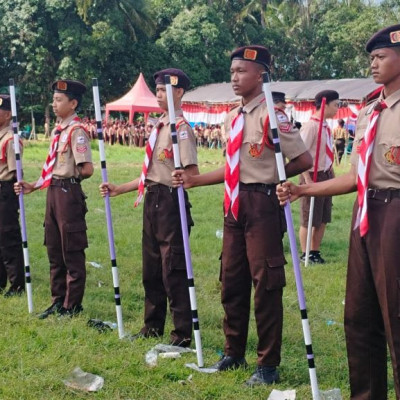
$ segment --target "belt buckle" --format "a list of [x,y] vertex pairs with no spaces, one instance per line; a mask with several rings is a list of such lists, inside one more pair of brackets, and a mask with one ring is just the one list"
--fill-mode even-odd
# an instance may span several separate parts
[[373,194],[367,197],[372,198],[374,199],[376,195],[377,191],[377,189],[368,189],[368,192]]

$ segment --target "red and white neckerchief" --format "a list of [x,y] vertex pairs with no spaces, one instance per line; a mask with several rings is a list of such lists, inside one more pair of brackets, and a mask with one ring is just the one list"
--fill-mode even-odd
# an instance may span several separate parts
[[358,167],[357,188],[358,194],[358,204],[359,206],[354,228],[360,227],[360,236],[363,237],[368,232],[369,226],[367,212],[367,199],[368,183],[371,160],[377,129],[377,124],[380,113],[383,109],[387,108],[386,102],[382,101],[376,104],[372,113],[369,118],[369,122],[365,132],[364,139],[361,143],[358,150],[359,154]]
[[147,175],[149,163],[152,158],[154,148],[159,132],[163,125],[160,121],[153,129],[150,134],[148,141],[146,145],[145,154],[145,158],[143,163],[142,170],[138,187],[138,195],[136,200],[134,204],[134,208],[138,206],[142,200],[144,195],[145,181]]
[[50,184],[53,173],[53,170],[56,159],[57,151],[61,132],[76,122],[80,121],[80,117],[76,117],[71,120],[69,124],[63,128],[59,124],[56,128],[54,136],[50,145],[49,152],[41,173],[41,175],[35,185],[35,188],[46,189]]
[[[330,128],[329,127],[326,122],[327,121],[323,121],[323,125],[322,126],[326,133],[326,139],[325,154],[326,154],[325,158],[325,162],[324,171],[328,171],[331,167],[333,163],[334,158],[333,147],[333,140]],[[320,122],[320,119],[316,117],[311,117],[311,119],[317,122]]]
[[240,150],[243,140],[244,116],[241,108],[240,108],[236,117],[232,120],[230,133],[227,145],[226,155],[225,176],[224,212],[226,217],[230,208],[233,216],[237,221],[239,208],[239,185],[240,163],[239,164],[240,156]]
[[331,131],[329,127],[325,121],[323,123],[323,127],[325,128],[326,132],[326,152],[325,163],[325,167],[324,171],[326,171],[330,170],[334,160],[333,145],[333,140]]

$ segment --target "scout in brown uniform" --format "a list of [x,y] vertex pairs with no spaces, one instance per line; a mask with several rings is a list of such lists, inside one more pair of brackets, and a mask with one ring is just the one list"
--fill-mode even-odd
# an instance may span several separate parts
[[[164,82],[165,75],[171,75],[171,79],[177,124],[177,133],[182,166],[189,175],[198,174],[196,145],[194,135],[188,123],[183,119],[183,113],[181,109],[181,98],[191,82],[183,71],[176,69],[167,69],[158,72],[154,75],[157,99],[159,105],[165,112],[156,124],[157,135],[151,157],[146,147],[146,152],[150,158],[145,183],[147,191],[144,202],[142,248],[143,270],[143,282],[145,293],[144,325],[137,337],[155,337],[163,335],[166,316],[167,300],[168,299],[174,325],[174,329],[171,333],[171,344],[183,346],[190,346],[192,330],[192,322],[180,220],[177,190],[172,188],[172,181],[171,174],[174,169],[171,134],[169,123],[166,89]],[[140,177],[130,182],[119,185],[104,183],[99,187],[103,196],[108,192],[110,196],[114,196],[140,189]],[[189,229],[193,224],[190,214],[188,198],[185,191],[187,217]]]
[[345,150],[345,146],[348,134],[347,129],[344,127],[345,123],[343,119],[339,119],[338,123],[338,127],[336,127],[333,131],[333,137],[335,142],[334,142],[338,156],[338,161],[340,165],[340,163]]
[[16,164],[13,140],[13,133],[10,124],[12,116],[11,113],[11,103],[9,95],[0,95],[0,294],[5,290],[7,283],[7,276],[10,282],[9,290],[5,293],[5,297],[9,297],[20,294],[24,291],[24,270],[22,244],[18,210],[19,208],[18,197],[14,194],[13,185],[16,180]]
[[[360,111],[353,151],[351,157],[351,172],[326,182],[297,186],[289,182],[278,188],[279,197],[283,204],[289,197],[292,201],[301,196],[338,195],[358,190],[359,197],[354,206],[348,264],[345,310],[345,328],[350,374],[351,400],[387,400],[387,344],[391,355],[396,393],[396,399],[400,399],[400,342],[399,337],[400,327],[399,310],[400,271],[399,264],[400,254],[399,237],[400,215],[400,138],[399,134],[400,118],[400,24],[380,30],[367,42],[366,49],[370,54],[372,76],[375,82],[385,85],[379,99]],[[358,166],[370,167],[369,174],[364,175],[363,171],[369,170]],[[365,156],[368,148],[372,153],[370,157]]]
[[[314,162],[312,168],[301,175],[300,180],[300,184],[308,183],[312,182],[316,159],[317,144],[320,119],[323,118],[323,126],[321,134],[321,141],[319,152],[317,182],[334,178],[332,166],[333,166],[333,140],[330,130],[325,121],[327,118],[331,118],[337,113],[339,101],[339,95],[336,91],[328,90],[318,92],[315,98],[315,102],[317,110],[310,120],[302,126],[300,133],[306,147],[312,156]],[[324,234],[327,223],[331,222],[332,198],[329,196],[315,199],[312,225],[311,248],[309,258],[310,262],[322,265],[325,261],[320,254],[320,247]],[[305,257],[308,229],[308,225],[310,206],[310,197],[301,198],[300,207],[300,227],[299,236],[301,248],[303,253],[300,257],[301,261],[305,261]],[[323,117],[321,114],[321,105],[323,97],[327,98]]]
[[[52,137],[59,133],[59,138],[52,175],[48,188],[45,218],[45,239],[50,265],[50,278],[52,298],[52,305],[38,317],[43,319],[55,313],[72,316],[81,312],[86,279],[85,256],[84,249],[88,246],[86,228],[85,215],[87,211],[85,197],[80,184],[81,180],[88,178],[93,174],[93,168],[89,138],[79,121],[76,112],[86,87],[78,81],[60,80],[53,83],[53,110],[59,120],[59,125],[52,133]],[[17,193],[23,188],[24,193],[29,193],[41,187],[36,183],[28,183],[23,181],[14,185]]]
[[[257,369],[247,383],[249,385],[274,383],[280,378],[276,368],[280,363],[283,314],[282,295],[285,284],[284,259],[282,240],[285,229],[284,217],[275,194],[275,186],[279,181],[272,142],[272,134],[266,122],[268,113],[262,88],[262,73],[269,68],[270,56],[268,49],[261,46],[247,46],[235,50],[231,55],[231,81],[235,94],[242,96],[241,106],[229,112],[225,121],[225,130],[231,138],[233,129],[231,122],[241,114],[244,116],[243,139],[239,149],[240,178],[238,199],[239,205],[237,217],[233,216],[232,205],[225,212],[221,270],[222,288],[222,302],[225,312],[223,324],[225,337],[225,355],[213,366],[220,371],[238,368],[246,365],[245,356],[250,310],[250,299],[252,282],[254,287],[255,316],[258,336],[257,355]],[[284,154],[290,161],[286,166],[286,172],[288,176],[296,175],[310,167],[312,161],[304,146],[299,134],[282,111],[277,110],[277,118],[281,135],[281,147]],[[181,171],[174,172],[174,184],[184,183],[185,187],[192,187],[220,183],[224,181],[225,166],[210,173],[189,177]],[[227,156],[232,157],[228,141]]]

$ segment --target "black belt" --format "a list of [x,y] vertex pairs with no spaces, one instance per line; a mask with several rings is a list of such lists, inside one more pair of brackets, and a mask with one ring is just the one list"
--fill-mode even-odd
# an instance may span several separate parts
[[394,198],[400,198],[400,189],[368,189],[367,193],[367,197],[371,199],[381,200],[382,201],[389,202]]
[[55,186],[65,186],[73,184],[78,184],[80,183],[80,179],[72,177],[70,178],[64,178],[60,179],[56,178],[52,178],[51,181],[50,185]]
[[146,187],[147,192],[153,192],[168,191],[171,193],[173,193],[171,192],[177,189],[163,184],[151,184]]
[[253,183],[250,183],[246,184],[241,182],[239,182],[239,190],[248,191],[253,191],[267,193],[268,195],[271,194],[271,191],[275,191],[276,188],[276,184]]

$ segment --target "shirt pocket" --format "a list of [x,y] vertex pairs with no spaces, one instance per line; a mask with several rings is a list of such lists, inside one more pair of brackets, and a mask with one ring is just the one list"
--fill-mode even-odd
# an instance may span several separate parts
[[382,164],[386,168],[400,174],[400,138],[393,137],[395,138],[387,138],[383,139],[379,142],[377,147],[378,155],[378,163]]
[[243,145],[245,148],[244,156],[250,161],[256,161],[265,160],[266,156],[264,149],[266,145],[264,142],[265,140],[263,131],[260,129],[256,129],[247,134],[245,139],[243,141]]

